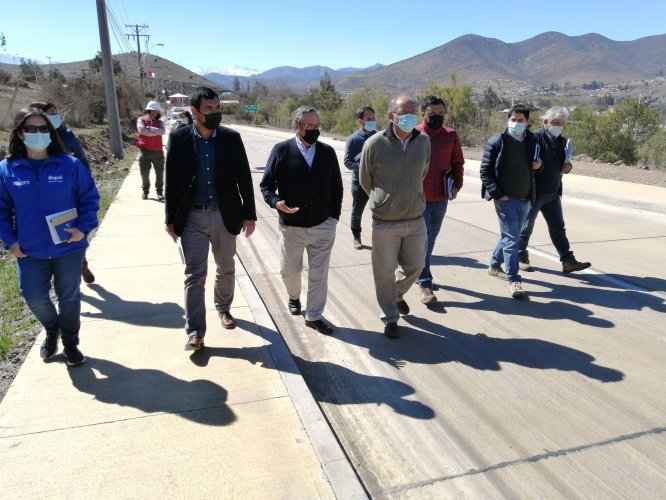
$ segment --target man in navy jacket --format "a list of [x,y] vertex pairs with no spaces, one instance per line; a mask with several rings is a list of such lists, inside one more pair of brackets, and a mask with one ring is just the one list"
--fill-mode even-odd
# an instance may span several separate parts
[[303,261],[303,251],[307,249],[309,262],[307,303],[305,315],[305,324],[323,334],[331,334],[334,330],[322,319],[327,297],[327,282],[330,257],[336,233],[336,228],[341,212],[343,189],[339,165],[335,151],[331,146],[318,141],[320,125],[320,114],[315,108],[301,107],[294,112],[293,126],[297,136],[275,145],[269,157],[265,173],[260,185],[264,199],[269,206],[278,210],[279,218],[280,257],[281,274],[289,297],[288,306],[290,313],[294,315],[300,314],[301,273]]

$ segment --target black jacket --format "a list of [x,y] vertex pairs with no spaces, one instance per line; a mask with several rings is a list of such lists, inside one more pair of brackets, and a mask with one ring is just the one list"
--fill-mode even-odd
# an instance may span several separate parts
[[284,200],[288,207],[300,207],[296,213],[290,214],[278,211],[281,223],[288,226],[311,227],[320,224],[330,217],[339,220],[343,194],[343,188],[339,164],[334,148],[321,142],[317,142],[312,167],[309,167],[297,145],[295,137],[276,144],[270,154],[264,176],[260,185],[264,199],[273,209],[278,201]]
[[[480,167],[480,176],[482,183],[482,197],[487,200],[498,200],[507,194],[498,186],[499,172],[501,166],[504,141],[508,139],[509,132],[505,130],[505,132],[496,134],[487,141],[484,147],[484,152]],[[533,133],[528,130],[525,132],[526,136],[528,161],[530,176],[530,199],[533,203],[536,198],[536,191],[534,170],[531,167],[535,152],[536,140]]]
[[[240,233],[243,220],[257,220],[256,215],[252,179],[246,152],[239,133],[226,127],[218,127],[216,137],[211,139],[215,141],[215,156],[216,160],[215,183],[220,204],[219,208],[225,225],[229,232],[236,235]],[[171,133],[166,159],[165,214],[165,224],[173,224],[176,235],[181,236],[185,229],[194,198],[198,165],[196,143],[192,125],[178,129]]]
[[547,132],[541,127],[534,135],[536,140],[540,145],[540,155],[543,165],[541,170],[535,175],[536,187],[536,194],[537,198],[541,196],[545,185],[558,185],[557,190],[558,195],[562,197],[562,167],[566,158],[565,150],[566,142],[566,138],[561,135],[552,140],[547,137]]

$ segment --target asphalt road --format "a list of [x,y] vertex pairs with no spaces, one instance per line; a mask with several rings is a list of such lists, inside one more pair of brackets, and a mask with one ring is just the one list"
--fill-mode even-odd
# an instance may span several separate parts
[[[511,497],[532,498],[663,498],[666,494],[666,388],[663,380],[666,355],[666,215],[570,198],[563,199],[568,236],[578,259],[593,261],[589,272],[564,275],[541,218],[532,238],[534,273],[522,273],[527,300],[510,299],[505,283],[487,275],[487,263],[499,230],[492,204],[481,200],[479,179],[468,174],[458,199],[451,203],[433,255],[433,269],[440,302],[428,309],[420,303],[416,287],[406,297],[412,312],[401,319],[402,337],[396,340],[385,338],[374,293],[369,249],[353,250],[349,222],[351,203],[349,174],[342,164],[343,142],[336,142],[346,191],[329,273],[329,296],[325,316],[337,329],[336,335],[327,338],[304,326],[303,318],[290,316],[279,272],[276,213],[263,202],[258,187],[271,146],[291,134],[240,128],[253,170],[259,221],[251,239],[239,238],[238,254],[369,495],[375,498]],[[371,218],[367,209],[363,221],[363,243],[371,243]],[[478,170],[478,162],[468,162],[468,171]]]

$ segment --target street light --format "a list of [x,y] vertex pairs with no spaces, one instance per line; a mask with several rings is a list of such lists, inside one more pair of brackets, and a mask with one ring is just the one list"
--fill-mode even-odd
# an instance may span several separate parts
[[144,78],[145,74],[143,66],[144,59],[149,53],[151,49],[157,46],[164,46],[164,43],[156,43],[149,47],[146,51],[144,55],[140,57],[139,61],[140,81],[141,86],[143,95],[144,105],[145,103],[145,91]]

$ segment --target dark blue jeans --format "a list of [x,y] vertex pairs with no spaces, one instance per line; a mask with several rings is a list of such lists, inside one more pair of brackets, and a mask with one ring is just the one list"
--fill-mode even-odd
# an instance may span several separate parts
[[351,228],[354,238],[360,238],[361,234],[361,225],[362,215],[369,198],[367,194],[360,185],[359,180],[353,178],[351,186],[352,196]]
[[430,268],[430,262],[432,253],[436,239],[440,231],[448,205],[448,201],[444,201],[428,202],[423,213],[423,217],[426,225],[428,241],[424,267],[420,275],[417,280],[418,285],[425,288],[432,288],[432,283],[433,277]]
[[[52,259],[39,259],[31,257],[17,258],[17,265],[19,288],[29,308],[45,329],[48,334],[56,334],[60,329],[63,345],[78,345],[79,341],[80,319],[80,290],[81,268],[84,256],[85,250],[80,250]],[[57,308],[49,297],[52,277],[58,304]]]
[[530,208],[527,216],[523,224],[520,235],[519,258],[522,262],[528,260],[529,254],[527,249],[537,216],[540,211],[543,215],[547,225],[551,240],[555,247],[559,255],[561,262],[573,259],[573,253],[570,249],[570,244],[566,235],[565,225],[560,196],[556,193],[549,193],[547,194],[542,194]]
[[494,200],[495,209],[497,214],[500,230],[500,238],[490,260],[490,267],[499,267],[504,263],[508,281],[511,282],[520,282],[521,278],[519,274],[519,261],[518,256],[520,232],[529,208],[529,201],[515,198],[510,198],[506,201],[502,201]]

